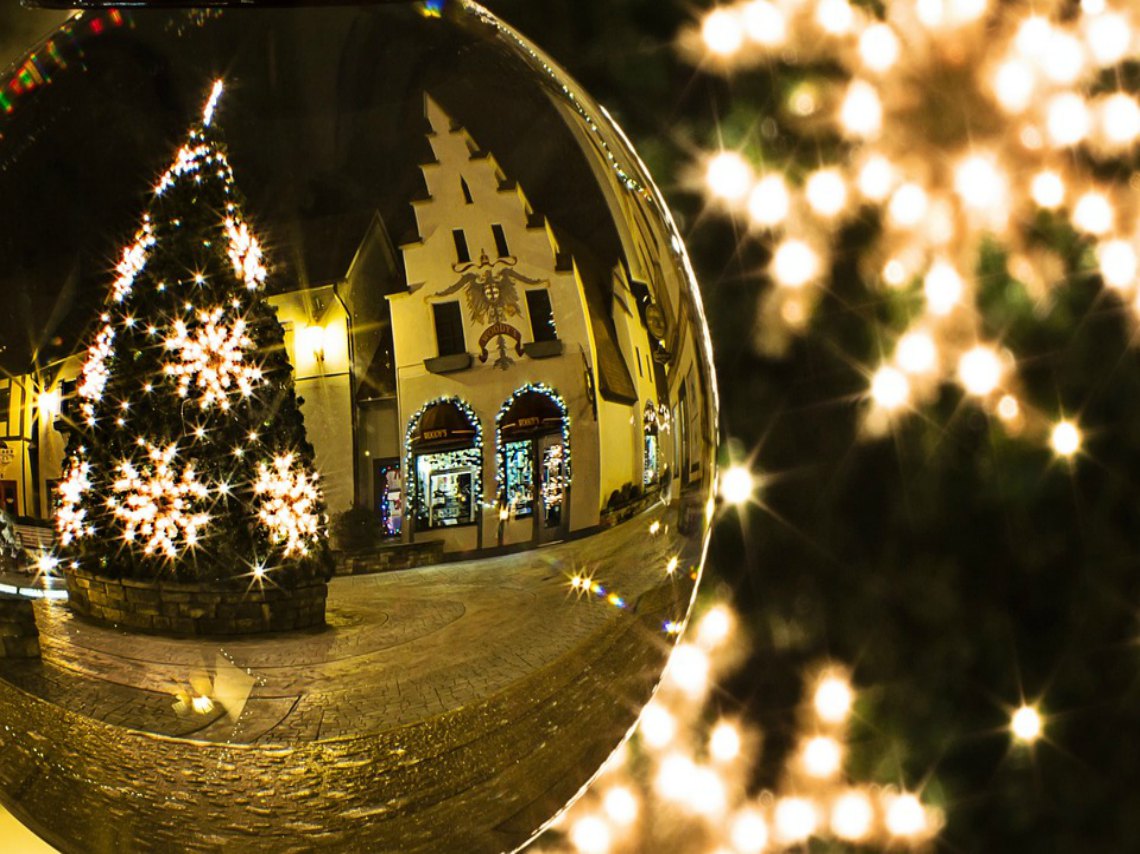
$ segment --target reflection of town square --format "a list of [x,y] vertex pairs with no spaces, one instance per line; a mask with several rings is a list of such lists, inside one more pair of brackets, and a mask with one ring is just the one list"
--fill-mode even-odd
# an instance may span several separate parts
[[[699,546],[676,536],[676,510],[659,505],[615,528],[587,538],[503,557],[335,580],[330,587],[329,626],[324,632],[228,641],[148,639],[76,621],[60,603],[40,602],[43,662],[7,663],[0,669],[0,707],[30,723],[22,737],[3,736],[0,780],[30,813],[53,796],[72,829],[117,815],[115,848],[194,842],[182,836],[181,811],[168,798],[193,800],[195,814],[215,814],[204,849],[247,837],[263,815],[286,809],[295,822],[322,826],[328,845],[343,845],[351,832],[368,851],[400,843],[399,850],[431,850],[430,831],[451,825],[485,829],[468,850],[496,850],[494,827],[503,822],[538,823],[578,788],[635,719],[668,647],[668,623],[686,613],[693,586],[687,571],[698,558]],[[128,803],[109,793],[119,776],[138,794]],[[574,591],[572,578],[590,577],[603,591]],[[288,839],[290,828],[273,826],[256,832]],[[325,766],[312,765],[314,752],[341,757]],[[337,797],[304,797],[315,785]],[[472,788],[495,768],[500,778]],[[415,811],[400,809],[400,800],[415,800]],[[542,749],[555,736],[559,749]],[[191,749],[212,742],[216,751]]]
[[[0,629],[7,631],[0,663],[0,801],[62,850],[457,850],[499,852],[521,845],[587,783],[648,702],[691,605],[712,507],[717,418],[707,339],[680,238],[637,160],[582,93],[550,84],[551,70],[526,42],[456,5],[456,23],[429,22],[409,3],[306,16],[303,38],[290,12],[269,14],[263,39],[225,13],[202,17],[172,38],[161,16],[140,14],[122,40],[98,43],[130,68],[142,43],[162,46],[189,103],[206,98],[197,119],[175,110],[160,127],[134,87],[100,85],[96,94],[138,119],[138,156],[163,165],[87,195],[73,220],[10,243],[13,259],[0,281],[27,294],[43,325],[0,354],[0,505],[9,556],[0,571]],[[353,75],[310,75],[287,96],[274,70],[281,44],[309,52],[319,32]],[[406,31],[412,55],[367,53],[350,35],[365,20]],[[75,156],[53,132],[20,152],[27,176]],[[0,188],[33,210],[43,191],[0,173]],[[408,75],[407,60],[435,68],[442,55],[455,60],[457,74]],[[95,76],[75,74],[67,98],[82,106]],[[165,151],[174,127],[193,118],[179,150]],[[27,581],[33,572],[56,577],[49,596]],[[199,91],[207,65],[228,70]]]

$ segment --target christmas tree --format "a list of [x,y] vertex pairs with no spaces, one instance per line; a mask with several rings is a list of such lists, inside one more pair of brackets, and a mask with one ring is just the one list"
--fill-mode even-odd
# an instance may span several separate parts
[[64,557],[76,567],[106,577],[208,581],[245,576],[281,584],[327,572],[329,558],[323,501],[284,346],[284,333],[265,297],[268,272],[260,244],[242,217],[242,202],[214,118],[223,85],[216,83],[201,118],[156,187],[133,244],[124,250],[108,301],[78,381],[79,412],[70,428],[69,447],[56,522]]

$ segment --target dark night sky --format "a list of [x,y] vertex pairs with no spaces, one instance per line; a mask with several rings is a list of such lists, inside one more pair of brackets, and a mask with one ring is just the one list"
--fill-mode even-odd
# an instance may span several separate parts
[[[306,14],[242,10],[225,13],[201,26],[186,26],[186,12],[133,12],[128,25],[92,35],[89,22],[77,26],[77,39],[57,38],[69,68],[52,72],[53,83],[18,98],[11,116],[0,118],[0,197],[18,202],[0,208],[0,284],[7,310],[0,314],[0,338],[8,347],[0,357],[8,370],[19,370],[33,351],[49,357],[68,350],[106,291],[109,267],[135,230],[147,191],[181,141],[214,76],[222,74],[230,84],[220,113],[240,187],[249,199],[247,213],[259,228],[285,281],[304,276],[298,265],[319,263],[296,252],[297,224],[351,218],[378,208],[396,244],[415,238],[415,223],[408,201],[422,191],[419,164],[431,156],[424,137],[422,91],[429,91],[522,184],[535,207],[594,255],[578,260],[599,279],[617,260],[616,236],[586,162],[534,78],[521,73],[520,60],[468,33],[427,20],[406,8],[323,10]],[[52,17],[36,12],[37,31]],[[258,15],[258,27],[247,25],[249,14]],[[172,21],[182,26],[181,36],[172,35]]]

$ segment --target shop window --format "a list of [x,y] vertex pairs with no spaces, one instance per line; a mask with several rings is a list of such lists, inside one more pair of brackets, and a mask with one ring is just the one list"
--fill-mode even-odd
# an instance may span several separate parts
[[397,537],[402,533],[403,521],[403,485],[401,467],[399,460],[394,459],[374,460],[374,508],[379,515],[383,536],[388,537]]
[[532,335],[535,342],[550,341],[557,341],[557,334],[549,291],[543,290],[526,290],[526,301],[530,318]]
[[466,204],[473,204],[473,198],[467,181],[463,178],[461,178],[461,190]]
[[493,224],[492,230],[495,243],[499,258],[505,258],[510,256],[510,252],[503,226],[499,224]]
[[660,457],[659,434],[659,419],[656,407],[651,402],[646,404],[643,417],[644,435],[643,484],[648,486],[657,482],[659,478]]
[[461,264],[471,262],[471,257],[470,252],[465,234],[462,229],[457,229],[452,232],[456,251],[457,263]]
[[482,452],[477,420],[468,406],[454,399],[446,399],[430,405],[415,417],[409,427],[409,447],[411,454],[412,501],[414,505],[415,529],[428,530],[477,524],[480,503],[482,499]]
[[542,469],[544,525],[548,528],[556,528],[561,526],[567,488],[569,485],[566,466],[565,444],[559,442],[546,444],[543,450],[543,462]]
[[417,496],[419,500],[417,527],[433,529],[472,524],[476,522],[477,501],[476,489],[481,463],[480,449],[471,448],[459,450],[416,455]]
[[504,502],[516,518],[529,517],[534,513],[534,473],[533,440],[507,442],[503,447],[505,471],[504,486]]
[[439,356],[459,355],[466,352],[466,346],[463,329],[461,308],[458,300],[444,303],[436,303],[432,305]]

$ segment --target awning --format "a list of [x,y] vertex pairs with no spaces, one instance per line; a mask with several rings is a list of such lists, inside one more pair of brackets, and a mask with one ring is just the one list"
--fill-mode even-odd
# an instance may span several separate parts
[[411,437],[411,446],[414,453],[449,450],[472,447],[477,433],[475,425],[471,423],[467,416],[455,402],[446,401],[433,404],[424,411]]
[[558,404],[548,395],[535,391],[529,391],[517,397],[500,421],[500,433],[505,441],[514,441],[563,431],[564,416]]

